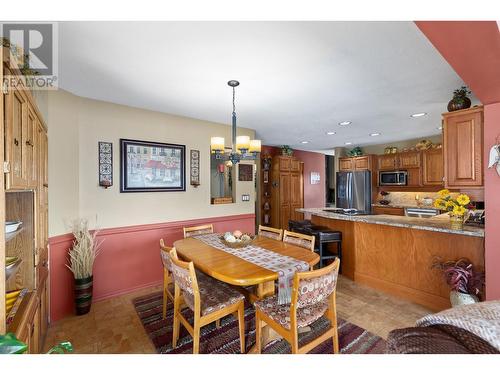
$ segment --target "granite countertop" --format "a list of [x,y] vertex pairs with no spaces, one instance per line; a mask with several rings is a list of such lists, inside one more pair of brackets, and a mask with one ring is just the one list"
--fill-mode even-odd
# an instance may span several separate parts
[[449,218],[447,214],[438,215],[431,218],[423,218],[402,216],[386,215],[361,215],[353,216],[324,211],[324,208],[301,208],[296,211],[331,219],[366,223],[371,224],[376,224],[415,229],[471,236],[478,237],[484,237],[484,228],[464,225],[463,230],[451,229]]
[[392,204],[384,205],[379,203],[376,203],[372,204],[372,207],[379,207],[398,208],[414,208],[433,209],[437,209],[432,205],[419,205],[415,204],[411,205],[401,204]]

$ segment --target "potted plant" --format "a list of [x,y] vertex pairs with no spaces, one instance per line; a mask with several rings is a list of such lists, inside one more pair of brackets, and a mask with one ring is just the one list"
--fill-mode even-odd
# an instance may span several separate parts
[[453,93],[453,97],[448,104],[447,108],[449,112],[470,108],[471,104],[471,100],[469,99],[467,95],[471,94],[471,92],[466,86],[462,86],[461,88],[454,91]]
[[74,285],[76,312],[77,315],[83,315],[89,312],[92,302],[93,280],[93,265],[103,242],[96,239],[98,233],[97,229],[91,233],[88,227],[88,220],[81,219],[74,222],[72,226],[72,231],[74,238],[73,245],[69,252],[69,264],[66,265],[73,273],[75,280],[75,287]]
[[293,150],[287,145],[282,145],[281,147],[281,151],[283,156],[292,156],[293,152]]
[[460,305],[479,302],[482,291],[484,287],[484,272],[475,271],[471,262],[467,258],[462,258],[457,261],[448,261],[444,262],[437,258],[434,262],[432,267],[441,270],[446,282],[450,288],[450,302],[453,307]]
[[468,213],[468,209],[472,207],[470,204],[470,199],[468,195],[464,194],[459,194],[456,198],[452,198],[450,191],[446,189],[443,189],[438,192],[439,196],[434,202],[434,207],[443,210],[447,211],[450,217],[451,227],[453,229],[459,230],[463,229],[463,224],[466,218]]

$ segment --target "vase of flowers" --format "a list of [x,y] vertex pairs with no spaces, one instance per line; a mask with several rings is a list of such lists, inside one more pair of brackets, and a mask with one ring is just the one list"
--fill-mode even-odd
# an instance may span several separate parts
[[76,311],[76,315],[83,315],[88,313],[91,307],[93,291],[93,266],[96,258],[100,250],[102,242],[97,240],[98,231],[94,230],[92,234],[88,227],[88,221],[83,219],[75,221],[72,226],[72,231],[74,238],[73,245],[69,252],[69,264],[66,265],[73,273],[75,279],[74,290],[74,294]]
[[452,229],[461,230],[463,229],[463,225],[468,213],[468,209],[470,205],[470,198],[465,194],[460,194],[454,198],[451,195],[450,191],[446,189],[438,191],[439,197],[434,202],[434,207],[443,210],[447,211],[450,217],[450,224]]
[[479,272],[475,270],[471,262],[467,258],[462,258],[457,261],[449,261],[443,262],[440,258],[436,258],[432,266],[434,268],[441,270],[446,282],[450,288],[450,302],[453,307],[460,305],[475,303],[480,301],[482,292],[484,288],[484,272]]

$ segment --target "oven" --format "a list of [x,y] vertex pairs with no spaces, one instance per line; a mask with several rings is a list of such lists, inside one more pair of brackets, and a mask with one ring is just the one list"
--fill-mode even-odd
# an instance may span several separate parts
[[407,179],[408,175],[407,171],[379,171],[379,186],[407,186]]

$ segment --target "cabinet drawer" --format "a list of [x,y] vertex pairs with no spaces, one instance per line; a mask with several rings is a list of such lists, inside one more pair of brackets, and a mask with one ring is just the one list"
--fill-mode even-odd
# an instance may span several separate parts
[[373,207],[373,213],[376,215],[391,215],[404,216],[404,210],[403,208],[391,207],[383,207],[375,206],[377,207]]

